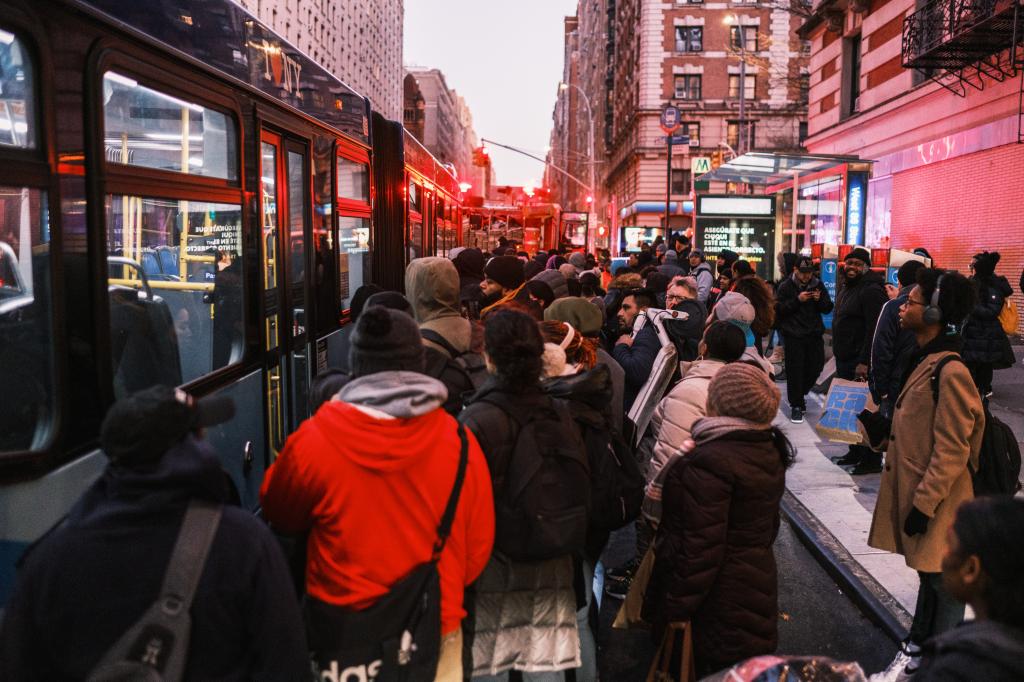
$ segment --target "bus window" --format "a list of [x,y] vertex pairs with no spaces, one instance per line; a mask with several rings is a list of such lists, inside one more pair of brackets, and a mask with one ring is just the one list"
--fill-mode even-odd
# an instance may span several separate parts
[[27,56],[22,42],[13,34],[0,29],[0,147],[11,147],[25,149],[35,149],[34,101],[33,103],[34,73],[32,64]]
[[[0,402],[0,452],[44,450],[50,437],[56,403],[53,370],[52,300],[50,258],[50,230],[46,192],[39,188],[16,185],[0,187],[0,350],[0,382],[4,397]],[[34,159],[38,133],[35,117],[35,69],[25,45],[17,35],[0,29],[0,149]],[[17,160],[4,162],[17,167]]]
[[292,309],[292,337],[304,336],[306,329],[306,312],[308,308],[306,304],[305,274],[306,266],[305,231],[307,201],[306,182],[306,155],[293,151],[288,151],[288,199],[290,267],[289,272],[289,297]]
[[115,72],[106,72],[103,79],[103,89],[106,159],[110,162],[235,181],[238,177],[236,130],[229,115],[156,91],[141,84],[131,78]]
[[244,322],[244,294],[241,259],[241,209],[240,205],[108,194],[106,206],[111,349],[115,394],[122,396],[155,384],[181,385],[240,359],[243,348]]
[[342,309],[349,308],[352,294],[361,286],[370,281],[370,222],[368,218],[341,216],[339,220],[338,254],[339,262],[339,294]]
[[0,451],[18,451],[42,449],[47,438],[54,407],[54,390],[52,376],[52,334],[50,330],[49,231],[45,193],[36,189],[0,186],[0,349],[0,381],[5,397],[0,403]]
[[338,198],[353,200],[369,204],[370,200],[369,168],[368,164],[351,160],[344,157],[338,157],[337,171],[338,177]]

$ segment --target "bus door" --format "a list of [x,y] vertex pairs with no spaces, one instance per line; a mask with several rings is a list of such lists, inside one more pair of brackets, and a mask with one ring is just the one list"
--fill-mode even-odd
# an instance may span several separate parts
[[287,436],[308,414],[309,354],[307,329],[308,291],[306,280],[309,221],[309,177],[308,154],[305,146],[265,130],[260,138],[260,211],[263,300],[262,314],[265,385],[269,445],[272,458],[279,454]]

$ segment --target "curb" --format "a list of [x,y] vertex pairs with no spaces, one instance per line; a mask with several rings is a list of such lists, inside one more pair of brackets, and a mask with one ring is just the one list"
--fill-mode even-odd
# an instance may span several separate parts
[[897,644],[907,637],[912,617],[902,606],[871,574],[867,572],[824,525],[788,490],[784,494],[781,506],[783,513],[801,542],[860,611]]

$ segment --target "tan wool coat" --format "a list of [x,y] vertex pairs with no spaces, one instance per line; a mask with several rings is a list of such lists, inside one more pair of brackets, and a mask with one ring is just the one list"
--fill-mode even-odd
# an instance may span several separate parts
[[[980,397],[969,372],[963,363],[954,361],[945,365],[941,372],[938,404],[934,402],[930,379],[937,362],[950,352],[938,352],[927,356],[912,373],[896,402],[890,439],[880,447],[886,450],[886,460],[869,536],[869,546],[904,555],[908,566],[922,572],[939,573],[948,535],[959,504],[974,498],[968,460],[976,471],[984,426],[984,414]],[[903,533],[904,521],[914,506],[931,518],[926,533],[910,537]]]

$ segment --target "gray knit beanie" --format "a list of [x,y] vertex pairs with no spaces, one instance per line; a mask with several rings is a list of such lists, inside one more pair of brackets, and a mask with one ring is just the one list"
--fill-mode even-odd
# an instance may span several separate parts
[[563,298],[568,296],[567,278],[559,270],[543,270],[532,278],[533,280],[540,281],[548,285],[553,293],[555,299]]
[[710,382],[708,390],[707,408],[719,416],[743,418],[761,424],[770,424],[775,418],[780,402],[780,392],[763,369],[741,362],[733,362],[720,369]]
[[349,361],[353,376],[358,377],[380,372],[404,370],[423,373],[424,369],[424,348],[418,326],[411,315],[377,305],[366,308],[355,324],[351,340]]

